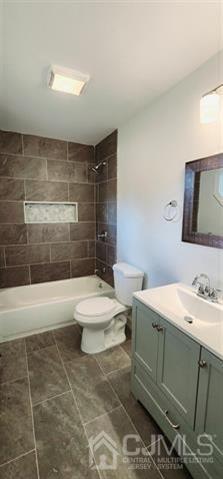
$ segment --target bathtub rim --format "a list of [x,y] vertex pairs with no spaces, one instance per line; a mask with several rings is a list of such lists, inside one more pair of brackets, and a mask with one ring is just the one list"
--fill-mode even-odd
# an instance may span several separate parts
[[[45,287],[54,285],[59,286],[61,283],[70,282],[73,280],[81,280],[79,279],[88,280],[90,277],[97,280],[105,285],[105,289],[103,291],[104,294],[114,294],[114,288],[105,281],[96,275],[88,275],[74,278],[69,278],[62,280],[51,281],[40,283],[16,286],[15,287],[3,288],[0,289],[0,298],[1,296],[1,292],[10,291],[13,293],[13,290],[15,290],[19,293],[19,288],[25,288],[34,289],[40,287]],[[78,295],[72,295],[60,298],[59,296],[55,299],[51,299],[47,300],[47,298],[41,301],[36,300],[36,302],[20,304],[22,305],[2,307],[0,302],[0,315],[2,314],[11,312],[19,310],[25,310],[28,308],[33,308],[50,304],[56,304],[66,302],[74,299],[78,297],[83,298],[85,293]],[[96,290],[86,295],[89,297],[96,295],[97,291]]]
[[[22,338],[73,325],[77,322],[73,318],[74,309],[76,304],[81,301],[88,298],[98,296],[104,296],[115,297],[114,289],[106,282],[96,275],[89,275],[84,277],[70,278],[66,280],[61,280],[53,282],[39,283],[32,285],[24,285],[26,287],[43,285],[55,283],[59,284],[61,282],[81,279],[86,280],[92,277],[97,279],[106,286],[102,289],[98,288],[88,293],[87,290],[82,292],[73,296],[68,296],[62,300],[61,299],[41,302],[36,301],[34,304],[26,304],[23,306],[18,306],[15,308],[2,309],[0,312],[0,344]],[[4,288],[3,290],[13,289],[14,288]],[[14,289],[19,288],[24,286],[19,286]]]

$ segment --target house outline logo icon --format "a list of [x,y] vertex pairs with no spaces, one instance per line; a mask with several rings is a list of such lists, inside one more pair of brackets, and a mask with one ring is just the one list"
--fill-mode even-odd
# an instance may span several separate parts
[[[115,442],[106,432],[102,431],[96,436],[91,436],[89,440],[89,466],[91,469],[108,470],[113,470],[117,469],[117,459],[120,454],[117,450],[117,446]],[[101,455],[100,454],[97,463],[95,457],[95,456],[98,451],[102,447],[107,449],[109,455],[108,457],[104,451]],[[110,460],[110,456],[112,456],[112,460]]]

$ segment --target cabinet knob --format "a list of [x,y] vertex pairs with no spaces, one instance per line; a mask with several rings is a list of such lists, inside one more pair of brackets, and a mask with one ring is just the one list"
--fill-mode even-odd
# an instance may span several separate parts
[[198,363],[201,368],[207,367],[207,364],[205,360],[199,360]]
[[153,322],[152,325],[153,328],[156,329],[158,328],[158,323]]

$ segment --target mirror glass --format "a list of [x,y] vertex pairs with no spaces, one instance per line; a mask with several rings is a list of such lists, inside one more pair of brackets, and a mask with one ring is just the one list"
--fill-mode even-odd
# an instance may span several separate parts
[[198,172],[195,175],[194,203],[193,222],[193,231],[200,233],[221,236],[223,236],[223,168],[216,169]]

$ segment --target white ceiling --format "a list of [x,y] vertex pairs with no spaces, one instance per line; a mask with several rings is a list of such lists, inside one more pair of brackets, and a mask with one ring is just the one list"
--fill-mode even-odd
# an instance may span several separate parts
[[[2,39],[0,53],[3,57],[3,78],[1,82],[0,103],[1,112],[0,128],[95,144],[107,134],[138,111],[138,110],[178,82],[217,52],[220,46],[220,1],[192,1],[177,2],[159,1],[90,1],[35,1],[6,0],[3,4],[3,27],[0,33]],[[50,64],[56,64],[89,73],[91,80],[84,94],[78,97],[50,91],[46,85],[47,70]]]

